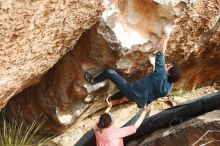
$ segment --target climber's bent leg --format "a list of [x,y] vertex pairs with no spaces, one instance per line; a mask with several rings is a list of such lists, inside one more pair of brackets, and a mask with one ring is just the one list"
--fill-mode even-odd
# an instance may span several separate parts
[[93,81],[96,83],[103,81],[107,79],[110,79],[120,90],[122,94],[128,98],[130,98],[131,84],[132,83],[130,83],[120,76],[115,70],[111,69],[107,69],[104,71],[99,75],[95,78],[94,79]]

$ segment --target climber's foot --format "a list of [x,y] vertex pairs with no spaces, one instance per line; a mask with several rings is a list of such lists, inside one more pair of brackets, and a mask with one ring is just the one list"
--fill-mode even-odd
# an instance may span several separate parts
[[84,75],[84,79],[90,84],[95,84],[94,79],[94,78],[91,74],[86,71]]

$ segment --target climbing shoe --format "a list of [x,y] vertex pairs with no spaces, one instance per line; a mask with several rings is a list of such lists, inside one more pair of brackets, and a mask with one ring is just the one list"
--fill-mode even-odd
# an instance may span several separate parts
[[84,78],[87,82],[91,84],[95,84],[94,79],[94,77],[86,71],[84,75]]

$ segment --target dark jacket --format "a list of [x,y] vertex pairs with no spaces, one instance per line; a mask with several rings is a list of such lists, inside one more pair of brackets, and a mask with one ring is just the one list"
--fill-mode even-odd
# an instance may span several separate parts
[[147,102],[147,104],[161,97],[163,97],[167,95],[172,89],[173,85],[173,83],[170,83],[167,79],[167,74],[165,68],[165,58],[163,53],[162,52],[158,52],[156,55],[155,66],[155,71],[149,75],[138,81],[132,84],[131,95],[132,99],[136,102],[139,108],[144,106]]

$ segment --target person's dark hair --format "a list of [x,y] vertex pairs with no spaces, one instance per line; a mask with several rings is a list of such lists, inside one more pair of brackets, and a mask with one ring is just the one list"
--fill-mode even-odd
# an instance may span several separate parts
[[178,64],[174,62],[172,62],[172,67],[169,69],[168,74],[168,81],[172,83],[175,82],[177,82],[181,76],[182,71],[181,70],[181,66]]
[[105,128],[109,127],[112,123],[112,119],[110,115],[107,113],[105,113],[101,115],[98,124],[97,122],[97,126],[100,128],[100,132],[102,132],[102,129]]

